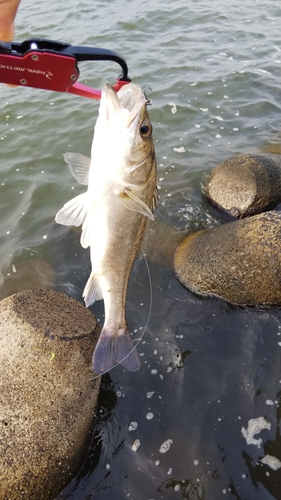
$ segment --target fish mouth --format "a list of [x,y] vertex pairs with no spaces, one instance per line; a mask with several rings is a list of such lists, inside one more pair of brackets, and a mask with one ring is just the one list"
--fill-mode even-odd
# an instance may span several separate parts
[[143,106],[146,105],[146,101],[145,96],[140,87],[133,83],[125,84],[116,94],[116,92],[110,83],[106,82],[102,88],[101,107],[102,108],[104,103],[105,112],[108,120],[114,120],[116,117],[121,118],[127,128],[135,128],[135,123]]

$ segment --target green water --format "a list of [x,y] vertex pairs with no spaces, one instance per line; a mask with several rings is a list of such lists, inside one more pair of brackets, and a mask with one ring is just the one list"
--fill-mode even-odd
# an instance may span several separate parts
[[[278,310],[234,309],[218,299],[203,299],[182,288],[175,279],[165,255],[168,249],[161,242],[170,238],[171,231],[187,231],[218,224],[202,200],[201,192],[207,175],[217,163],[236,154],[279,147],[281,98],[280,94],[281,68],[281,6],[278,1],[250,0],[243,2],[179,0],[168,4],[158,1],[55,2],[39,3],[23,0],[17,19],[16,42],[31,37],[43,37],[73,44],[103,47],[119,52],[127,60],[130,78],[144,88],[150,85],[153,104],[150,111],[158,163],[159,204],[155,223],[150,224],[146,243],[153,290],[152,313],[144,336],[138,348],[142,363],[142,369],[133,375],[118,367],[103,379],[96,429],[88,457],[80,473],[63,493],[62,498],[78,499],[141,500],[185,498],[216,500],[220,498],[263,499],[281,498],[281,474],[259,463],[265,453],[280,457],[280,345],[281,318]],[[1,298],[29,287],[49,287],[69,294],[80,300],[90,271],[89,254],[80,247],[79,232],[55,224],[54,215],[67,200],[84,191],[71,176],[61,155],[68,150],[89,155],[98,107],[98,102],[76,96],[26,88],[11,89],[1,84],[0,127],[0,199],[1,221],[0,288]],[[143,259],[138,259],[133,271],[128,294],[128,319],[130,327],[139,336],[147,322],[150,300],[149,284]],[[80,82],[98,88],[107,80],[113,83],[121,70],[115,63],[82,63]],[[241,432],[250,419],[265,416],[272,425],[271,431],[264,431],[262,448],[247,444]],[[158,450],[167,439],[174,441],[165,455]],[[98,303],[90,309],[102,321],[102,304]],[[142,445],[134,452],[131,445],[138,438]],[[139,423],[135,431],[128,430],[131,422]]]

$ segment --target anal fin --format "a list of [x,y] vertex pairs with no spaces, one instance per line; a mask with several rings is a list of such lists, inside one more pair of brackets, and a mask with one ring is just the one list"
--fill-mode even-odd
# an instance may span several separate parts
[[87,282],[83,292],[83,296],[85,303],[86,307],[88,307],[96,301],[99,300],[103,299],[103,294],[98,280],[94,273],[92,272]]

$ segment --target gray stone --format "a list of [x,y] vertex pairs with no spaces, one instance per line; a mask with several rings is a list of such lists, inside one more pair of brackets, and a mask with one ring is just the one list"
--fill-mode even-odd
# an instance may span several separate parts
[[90,311],[77,301],[63,294],[46,290],[34,290],[21,292],[5,299],[0,302],[0,443],[0,498],[4,500],[15,500],[19,499],[38,500],[54,499],[78,470],[88,445],[101,378],[92,372],[91,358],[100,329]]
[[240,155],[229,159],[221,163],[214,168],[206,184],[204,194],[211,203],[221,210],[232,216],[239,218],[254,215],[273,208],[281,202],[281,156],[276,154],[250,154],[246,155]]
[[179,245],[174,256],[174,269],[181,283],[195,292],[203,294],[210,294],[220,296],[232,303],[251,305],[257,304],[272,305],[281,304],[281,214],[273,211],[225,224],[215,228],[198,232],[186,237]]

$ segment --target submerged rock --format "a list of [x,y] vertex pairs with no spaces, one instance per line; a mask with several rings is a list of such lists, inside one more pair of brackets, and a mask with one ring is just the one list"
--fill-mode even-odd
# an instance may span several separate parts
[[45,289],[49,289],[53,287],[56,281],[54,269],[45,261],[34,258],[36,259],[25,260],[27,261],[21,260],[12,265],[10,269],[8,268],[9,272],[3,272],[2,281],[0,278],[0,300],[19,292],[23,290]]
[[174,257],[174,269],[181,283],[196,293],[217,295],[222,297],[228,301],[237,304],[252,305],[256,304],[273,305],[281,304],[281,214],[272,211],[245,219],[225,224],[215,228],[201,231],[186,237],[177,248]]
[[281,156],[276,154],[250,154],[246,155],[239,155],[229,159],[221,163],[214,168],[207,182],[204,193],[207,198],[213,205],[230,215],[239,218],[254,215],[273,208],[281,202]]
[[0,498],[4,500],[13,499],[43,500],[53,499],[72,478],[79,468],[88,444],[98,395],[100,380],[92,371],[91,362],[92,355],[99,332],[99,327],[91,312],[75,300],[63,294],[45,290],[23,291],[0,301],[0,424],[1,428],[0,451]]

